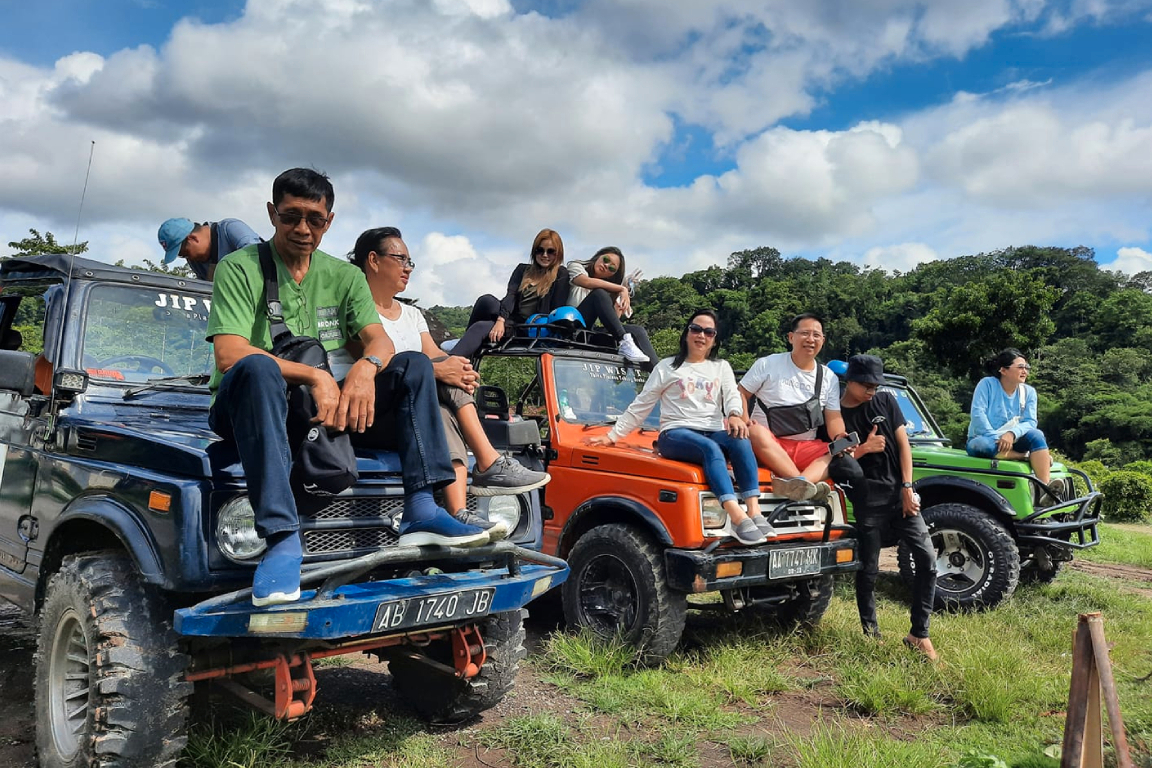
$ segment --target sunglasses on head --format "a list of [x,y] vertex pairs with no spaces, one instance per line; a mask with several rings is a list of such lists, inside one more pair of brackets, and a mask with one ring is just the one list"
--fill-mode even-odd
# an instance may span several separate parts
[[602,263],[609,274],[614,274],[618,271],[618,266],[609,255],[605,255],[601,257]]
[[709,338],[715,337],[717,334],[717,329],[710,327],[706,327],[693,323],[688,326],[689,332],[701,334]]
[[556,248],[546,248],[539,246],[533,250],[533,255],[545,255],[554,256],[558,253]]

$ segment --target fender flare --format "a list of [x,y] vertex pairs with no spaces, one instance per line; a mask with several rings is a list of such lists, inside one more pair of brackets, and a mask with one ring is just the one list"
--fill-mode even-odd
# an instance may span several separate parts
[[59,531],[72,521],[82,520],[94,523],[106,529],[116,536],[134,561],[140,576],[146,583],[161,584],[165,581],[160,555],[153,537],[134,511],[116,499],[105,496],[85,496],[75,500],[64,509],[57,520],[50,541],[54,541]]
[[916,481],[915,488],[918,492],[929,491],[962,489],[965,494],[977,496],[988,504],[996,516],[1001,518],[1010,523],[1015,521],[1017,514],[1004,497],[993,489],[984,484],[968,478],[952,476],[932,476]]
[[[660,544],[666,547],[674,546],[673,540],[668,530],[659,517],[646,506],[632,499],[615,496],[600,496],[585,501],[576,508],[565,523],[560,535],[561,549],[564,549],[573,530],[579,527],[584,519],[606,507],[621,509],[640,520],[649,531],[653,533]],[[626,520],[616,520],[612,522],[626,522]]]

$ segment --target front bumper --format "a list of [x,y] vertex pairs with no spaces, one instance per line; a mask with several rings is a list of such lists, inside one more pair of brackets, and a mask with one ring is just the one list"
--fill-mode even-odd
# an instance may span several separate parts
[[[1098,526],[1100,522],[1103,494],[1095,490],[1088,476],[1080,470],[1068,468],[1069,472],[1079,475],[1084,481],[1088,492],[1082,497],[1060,502],[1052,506],[1035,510],[1031,515],[1016,521],[1017,540],[1021,543],[1043,545],[1069,550],[1085,549],[1099,544]],[[1038,480],[1029,478],[1038,484]]]
[[[547,590],[564,582],[570,572],[563,561],[505,543],[470,550],[446,549],[399,548],[302,574],[302,583],[324,582],[316,589],[304,591],[297,602],[256,609],[250,602],[250,589],[210,599],[192,607],[176,611],[174,627],[180,635],[208,637],[290,638],[325,640],[346,640],[388,631],[380,623],[380,607],[403,601],[442,598],[441,605],[452,596],[492,591],[484,614],[447,620],[434,614],[416,624],[405,624],[403,633],[415,633],[476,620],[482,617],[519,609]],[[383,564],[392,564],[400,558],[411,563],[432,559],[474,559],[481,555],[504,565],[463,571],[348,584]]]
[[[707,551],[699,550],[665,549],[665,562],[668,584],[674,590],[691,593],[794,582],[831,574],[852,572],[859,568],[855,539],[845,538],[826,542],[799,541]],[[810,560],[817,560],[819,570],[790,575],[770,572],[774,559],[777,564]],[[722,565],[728,570],[735,569],[739,563],[739,575],[717,576],[718,568]],[[799,550],[816,550],[810,553]]]

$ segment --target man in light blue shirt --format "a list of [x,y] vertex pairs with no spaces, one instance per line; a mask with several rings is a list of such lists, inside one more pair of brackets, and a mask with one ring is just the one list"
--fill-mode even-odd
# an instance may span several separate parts
[[237,219],[223,219],[218,222],[195,223],[185,218],[173,218],[164,222],[158,232],[158,240],[165,252],[164,263],[169,264],[181,255],[199,279],[212,281],[217,263],[230,253],[263,241],[248,225]]

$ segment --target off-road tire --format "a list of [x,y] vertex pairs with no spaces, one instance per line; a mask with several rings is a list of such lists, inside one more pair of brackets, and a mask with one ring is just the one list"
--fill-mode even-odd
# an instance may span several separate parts
[[172,612],[155,589],[142,583],[128,558],[113,552],[68,557],[48,582],[40,617],[35,676],[36,747],[41,768],[174,766],[186,744],[187,699],[194,687],[183,679],[188,661],[171,626]]
[[798,593],[795,598],[773,608],[775,621],[783,628],[788,629],[810,630],[818,624],[828,608],[834,592],[834,579],[832,575],[824,575],[796,584]]
[[[983,510],[966,504],[946,503],[932,506],[922,511],[937,554],[937,582],[934,605],[937,610],[989,610],[1012,596],[1020,579],[1021,565],[1016,543],[1006,527]],[[910,589],[914,582],[915,568],[910,549],[901,542],[897,551],[900,574]]]
[[[470,720],[498,704],[512,687],[521,661],[525,658],[523,618],[528,614],[523,608],[493,615],[478,624],[484,643],[487,659],[476,676],[467,680],[451,676],[405,656],[394,655],[388,658],[393,683],[403,699],[424,718],[433,723],[458,723]],[[437,641],[428,647],[409,649],[426,654],[434,660],[452,667],[451,641]]]
[[645,665],[658,665],[677,647],[685,627],[687,604],[686,595],[668,588],[662,551],[645,533],[632,526],[620,524],[599,525],[584,534],[573,547],[567,558],[572,572],[562,587],[563,606],[566,623],[572,628],[585,628],[605,639],[620,639],[637,648],[637,661]]

